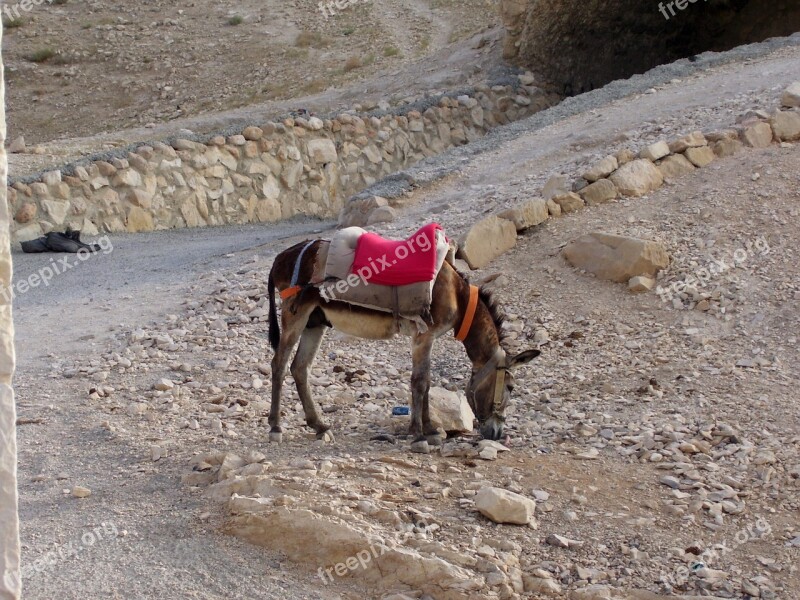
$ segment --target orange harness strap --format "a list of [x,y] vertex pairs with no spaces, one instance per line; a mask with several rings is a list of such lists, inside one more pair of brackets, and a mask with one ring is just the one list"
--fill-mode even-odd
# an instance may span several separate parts
[[456,339],[463,342],[468,335],[473,322],[477,307],[479,295],[479,287],[470,284],[470,294],[468,304],[460,327],[456,335]]
[[302,287],[298,285],[295,285],[284,290],[280,292],[280,298],[283,300],[293,297],[301,291]]

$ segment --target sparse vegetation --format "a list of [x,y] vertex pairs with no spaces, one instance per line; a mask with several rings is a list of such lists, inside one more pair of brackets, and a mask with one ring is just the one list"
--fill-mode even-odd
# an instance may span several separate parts
[[357,56],[350,56],[346,61],[344,67],[344,72],[349,72],[362,67],[363,65],[361,58]]
[[17,18],[11,17],[12,18],[3,17],[3,24],[4,30],[10,30],[15,29],[21,27],[26,24],[26,20],[21,17]]
[[67,3],[69,1],[67,0],[51,0],[51,4],[58,5],[63,5]]
[[400,55],[400,51],[395,47],[391,46],[387,46],[384,48],[383,55],[386,57],[391,57],[398,56]]
[[56,56],[57,52],[52,48],[48,48],[39,49],[25,56],[26,60],[36,63],[40,63],[45,62]]
[[244,18],[240,15],[235,15],[231,17],[227,20],[227,24],[230,26],[237,26],[243,23],[244,22]]
[[354,33],[356,28],[353,26],[349,26],[342,30],[342,35],[347,36],[348,36]]
[[302,48],[306,48],[310,47],[315,48],[323,48],[329,45],[329,40],[320,33],[311,31],[301,31],[297,36],[295,40],[295,46]]

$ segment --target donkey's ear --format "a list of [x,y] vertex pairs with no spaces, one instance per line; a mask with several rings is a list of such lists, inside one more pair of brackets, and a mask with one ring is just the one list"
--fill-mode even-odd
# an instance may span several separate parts
[[529,362],[540,355],[541,353],[538,349],[532,349],[531,350],[527,350],[520,353],[515,356],[509,358],[507,362],[507,369],[513,369]]

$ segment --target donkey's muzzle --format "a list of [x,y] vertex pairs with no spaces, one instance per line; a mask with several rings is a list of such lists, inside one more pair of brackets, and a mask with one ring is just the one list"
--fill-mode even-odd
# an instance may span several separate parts
[[493,416],[480,425],[480,432],[483,438],[496,441],[502,438],[504,431],[504,424],[494,416]]

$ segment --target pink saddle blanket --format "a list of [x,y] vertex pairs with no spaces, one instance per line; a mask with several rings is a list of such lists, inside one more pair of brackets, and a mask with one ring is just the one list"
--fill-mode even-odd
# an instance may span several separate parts
[[356,249],[351,271],[370,283],[382,285],[397,286],[433,280],[437,273],[437,232],[443,228],[435,222],[421,228],[407,239],[399,241],[385,239],[375,233],[365,233],[358,238]]

